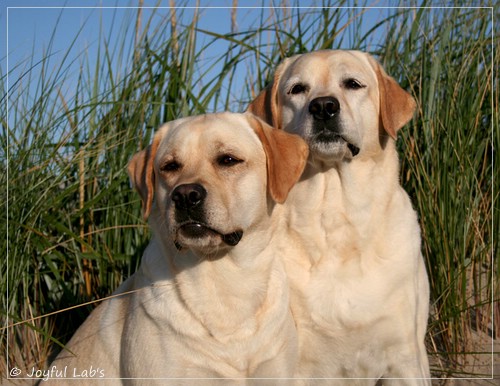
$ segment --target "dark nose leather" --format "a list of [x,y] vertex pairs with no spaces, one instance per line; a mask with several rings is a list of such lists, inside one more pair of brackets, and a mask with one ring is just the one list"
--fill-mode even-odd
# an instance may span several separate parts
[[184,209],[182,210],[192,209],[202,204],[206,197],[207,193],[203,186],[196,184],[183,184],[176,187],[172,193],[172,199],[177,209]]
[[309,105],[309,113],[317,120],[327,120],[331,119],[338,113],[340,109],[340,105],[338,99],[334,97],[328,96],[326,97],[319,97],[312,100]]

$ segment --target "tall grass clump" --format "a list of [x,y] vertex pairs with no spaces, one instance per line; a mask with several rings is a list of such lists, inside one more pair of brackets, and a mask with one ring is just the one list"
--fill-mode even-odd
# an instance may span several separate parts
[[[500,316],[498,287],[495,282],[500,262],[492,257],[497,245],[492,229],[498,229],[498,215],[493,217],[494,188],[493,149],[499,147],[498,94],[493,92],[494,62],[498,62],[497,37],[492,38],[491,10],[478,8],[397,8],[384,10],[365,8],[338,8],[349,3],[321,1],[318,8],[278,8],[253,11],[254,21],[242,30],[238,26],[239,17],[248,17],[249,10],[237,9],[228,14],[228,32],[214,31],[200,24],[201,15],[215,10],[182,8],[129,11],[121,24],[113,25],[123,38],[113,39],[102,31],[96,60],[89,60],[88,53],[70,47],[58,64],[53,62],[50,43],[41,61],[29,61],[12,65],[23,70],[21,79],[9,79],[9,104],[0,104],[2,123],[1,182],[9,187],[1,192],[7,218],[0,226],[8,238],[0,247],[9,260],[0,260],[0,287],[4,294],[0,317],[5,327],[0,338],[1,352],[7,354],[8,367],[43,368],[53,350],[65,342],[96,304],[86,305],[59,313],[53,312],[106,297],[136,269],[150,235],[141,217],[139,199],[128,182],[125,166],[134,153],[148,144],[156,128],[165,121],[192,114],[226,110],[243,111],[251,99],[270,81],[275,68],[286,56],[327,48],[363,49],[375,55],[394,78],[417,99],[418,110],[414,119],[400,133],[401,182],[410,195],[419,215],[423,239],[423,251],[431,283],[432,305],[428,339],[434,377],[491,376],[491,367],[473,366],[492,353],[480,341],[498,337]],[[7,73],[1,73],[1,87],[6,92]],[[75,62],[80,65],[76,79],[71,69]],[[5,360],[0,360],[0,374],[5,372]],[[369,12],[376,12],[377,17],[368,18]],[[70,82],[71,92],[64,91]]]
[[[403,77],[418,102],[418,113],[409,130],[404,131],[400,145],[402,160],[402,183],[411,196],[420,216],[423,240],[423,250],[431,280],[433,306],[430,329],[431,350],[436,352],[435,359],[446,376],[467,375],[471,371],[483,376],[492,376],[491,338],[498,337],[500,309],[498,301],[494,302],[492,296],[495,289],[495,274],[498,270],[499,261],[492,256],[497,247],[492,228],[494,195],[493,176],[493,149],[498,146],[498,94],[493,96],[494,64],[499,62],[498,50],[493,51],[492,32],[492,22],[485,10],[463,9],[435,10],[432,19],[420,10],[410,13],[400,25],[394,25],[389,33],[400,38],[389,46],[383,59],[390,71]],[[473,366],[482,362],[490,363],[483,367]],[[453,373],[456,368],[463,370],[457,374]],[[480,349],[481,337],[485,341]],[[498,291],[493,297],[499,300]],[[489,347],[489,352],[479,353]]]
[[[140,10],[134,15],[128,15],[121,25],[115,26],[123,37],[136,36],[135,41],[126,39],[110,42],[103,31],[95,62],[90,61],[85,50],[72,55],[71,49],[55,67],[48,50],[39,63],[31,62],[25,63],[24,79],[10,81],[8,118],[3,120],[2,148],[8,150],[8,157],[3,157],[2,168],[9,169],[8,191],[2,192],[2,201],[8,208],[6,222],[1,225],[8,237],[1,249],[9,258],[2,261],[0,285],[3,292],[2,319],[12,325],[0,339],[2,348],[8,347],[8,365],[42,368],[52,349],[65,341],[96,305],[81,307],[48,317],[34,319],[64,308],[98,299],[110,294],[123,280],[134,272],[149,238],[148,226],[142,221],[138,197],[131,188],[126,171],[126,166],[132,155],[149,144],[154,131],[161,123],[178,117],[206,112],[214,95],[222,96],[220,84],[232,69],[225,64],[213,75],[207,75],[197,65],[203,52],[196,49],[198,10],[191,12],[189,22],[178,26],[176,18],[183,18],[182,10],[161,19],[160,23],[152,24],[153,18],[161,18],[155,11],[142,20]],[[76,80],[70,77],[70,69],[75,61],[79,62],[80,70]],[[63,93],[64,84],[76,83],[68,99]],[[129,27],[141,24],[145,27],[130,34]],[[170,34],[173,28],[177,28],[174,39]],[[30,77],[36,71],[40,78]]]

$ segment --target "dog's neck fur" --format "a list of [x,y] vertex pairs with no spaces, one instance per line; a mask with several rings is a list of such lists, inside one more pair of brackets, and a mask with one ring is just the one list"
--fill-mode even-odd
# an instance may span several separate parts
[[[358,244],[366,245],[366,239],[377,234],[376,230],[380,225],[382,216],[391,216],[391,207],[395,195],[401,196],[401,189],[399,185],[397,154],[394,141],[390,140],[384,149],[376,154],[366,155],[362,154],[348,161],[340,161],[333,165],[328,166],[309,163],[299,184],[294,187],[286,204],[289,220],[293,229],[306,230],[306,233],[298,237],[308,237],[314,229],[314,240],[304,240],[309,246],[309,254],[313,265],[326,256],[331,256],[332,249],[338,249],[338,255],[345,259],[359,252]],[[322,208],[321,218],[312,218],[308,213],[318,213],[317,207]]]
[[[143,270],[151,283],[166,281],[173,283],[178,296],[186,307],[186,311],[206,328],[209,335],[223,342],[230,339],[234,332],[238,329],[238,336],[242,337],[242,330],[248,338],[255,336],[260,326],[261,318],[268,318],[270,309],[274,318],[282,319],[286,317],[287,309],[283,309],[283,297],[288,297],[286,279],[281,260],[278,255],[282,246],[270,241],[272,237],[278,240],[287,239],[283,234],[284,230],[278,218],[269,217],[254,229],[246,230],[242,239],[238,245],[228,249],[227,253],[214,259],[208,259],[190,250],[177,251],[173,243],[163,243],[155,236],[156,243],[161,244],[164,272],[147,271],[147,261]],[[154,219],[151,227],[155,228]]]

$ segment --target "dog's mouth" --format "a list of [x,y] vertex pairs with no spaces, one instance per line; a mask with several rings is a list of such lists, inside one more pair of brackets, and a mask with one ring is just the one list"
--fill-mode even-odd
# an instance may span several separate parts
[[[213,229],[206,225],[202,223],[198,222],[188,222],[179,226],[177,233],[178,237],[184,240],[196,240],[206,238],[220,237],[223,242],[229,246],[236,246],[241,240],[243,236],[243,230],[237,230],[233,232],[227,233],[223,233]],[[182,243],[177,240],[176,239],[175,244],[178,249],[182,248]]]
[[320,143],[328,145],[335,144],[340,144],[340,145],[345,143],[351,154],[353,158],[360,153],[360,148],[353,144],[348,139],[341,135],[336,132],[326,129],[320,131],[312,138],[313,142]]

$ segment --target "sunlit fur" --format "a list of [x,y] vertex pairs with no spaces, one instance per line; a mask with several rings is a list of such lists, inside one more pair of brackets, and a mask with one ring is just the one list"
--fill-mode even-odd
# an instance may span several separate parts
[[[429,385],[429,370],[424,341],[428,316],[429,294],[428,281],[420,249],[420,231],[417,217],[408,196],[399,183],[399,165],[394,138],[397,132],[413,115],[415,103],[384,71],[373,58],[363,52],[326,50],[288,58],[278,67],[272,84],[250,105],[249,110],[273,123],[276,128],[301,135],[308,143],[311,150],[309,162],[300,182],[291,190],[284,213],[300,247],[295,254],[287,256],[285,262],[291,285],[291,305],[299,336],[300,360],[295,376],[309,378],[333,378],[328,381],[302,380],[299,384],[338,385],[374,385],[379,378],[405,378],[392,381],[385,379],[383,384],[406,385]],[[308,110],[310,100],[324,96],[333,96],[340,102],[339,129],[343,137],[361,149],[354,157],[345,142],[315,144],[313,136],[313,118]],[[364,87],[356,89],[346,87],[345,79],[357,79]],[[305,92],[290,94],[289,89],[299,82]]]
[[[120,287],[117,292],[136,291],[131,294],[105,301],[91,314],[53,364],[59,368],[88,368],[92,366],[102,368],[108,385],[130,384],[135,385],[196,385],[276,384],[275,380],[261,381],[250,378],[292,377],[297,361],[297,336],[289,305],[289,287],[283,263],[283,255],[292,251],[285,223],[275,213],[276,204],[273,197],[283,199],[302,173],[307,157],[307,146],[300,138],[289,135],[275,135],[272,128],[247,114],[222,113],[188,118],[168,123],[158,130],[151,146],[136,155],[129,165],[130,176],[144,203],[143,207],[154,236],[144,253],[139,270]],[[174,187],[189,183],[202,184],[208,193],[204,205],[206,224],[222,234],[241,229],[244,236],[236,246],[227,246],[215,232],[197,238],[179,237],[171,196]],[[221,167],[214,161],[221,152],[228,152],[244,162],[230,168]],[[282,149],[291,150],[293,159],[261,142],[263,131],[280,143]],[[287,177],[278,192],[270,191],[267,181],[273,173],[285,173]],[[170,157],[175,157],[182,167],[174,173],[163,173],[161,166]],[[181,240],[180,248],[175,242]]]

